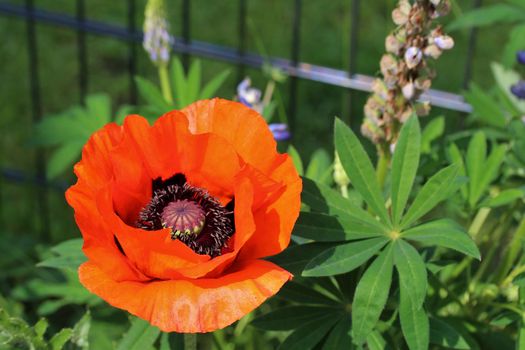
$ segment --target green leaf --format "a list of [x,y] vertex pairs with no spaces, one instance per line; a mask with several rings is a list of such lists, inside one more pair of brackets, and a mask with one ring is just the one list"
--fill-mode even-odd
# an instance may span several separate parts
[[500,169],[501,165],[504,161],[507,150],[506,145],[498,145],[493,148],[483,167],[483,171],[479,184],[480,189],[476,194],[475,198],[475,202],[477,202],[479,198],[487,189],[492,182],[500,173]]
[[61,350],[64,346],[67,341],[71,338],[73,331],[72,329],[66,328],[60,331],[53,336],[50,340],[51,349],[54,350]]
[[426,245],[435,245],[445,247],[456,250],[464,254],[480,259],[480,253],[476,245],[469,235],[465,232],[461,226],[449,219],[439,219],[412,228],[402,233],[402,238],[417,241]]
[[350,345],[352,344],[352,340],[350,335],[351,327],[350,317],[345,317],[339,321],[331,331],[328,336],[323,346],[322,350],[345,350],[349,349]]
[[414,200],[400,224],[401,228],[406,228],[420,218],[448,196],[451,195],[451,189],[457,185],[456,180],[459,171],[459,167],[457,164],[453,164],[441,170],[430,178],[421,189]]
[[297,150],[294,146],[290,144],[288,147],[287,152],[292,159],[294,165],[296,169],[300,176],[303,176],[304,172],[304,169],[302,161],[300,156]]
[[288,336],[278,349],[287,350],[306,350],[313,349],[331,329],[336,322],[340,319],[341,315],[328,315],[321,319],[318,319],[305,324],[297,329]]
[[[510,68],[516,64],[516,54],[519,50],[523,49],[523,38],[525,38],[525,23],[520,25],[515,25],[510,31],[509,38],[507,42],[503,51],[502,60],[503,65]],[[522,2],[522,0],[517,1]]]
[[399,275],[400,285],[401,290],[405,289],[405,294],[410,300],[410,305],[415,308],[421,308],[422,305],[426,296],[427,284],[427,273],[425,263],[417,251],[413,246],[401,239],[397,239],[394,245],[394,262]]
[[149,104],[166,111],[170,110],[172,108],[165,100],[161,92],[157,86],[150,81],[139,76],[136,76],[135,79],[140,96]]
[[91,326],[91,315],[89,309],[75,325],[73,331],[70,342],[75,345],[79,348],[85,350],[89,350],[89,334]]
[[303,184],[302,199],[303,203],[310,207],[311,212],[318,212],[352,219],[352,220],[361,222],[371,227],[376,227],[379,232],[388,231],[388,227],[377,220],[368,212],[355,204],[350,200],[344,197],[338,192],[322,184],[318,183],[306,178],[303,178]]
[[171,86],[174,87],[173,91],[173,95],[175,103],[177,109],[181,109],[187,105],[188,98],[187,91],[187,85],[186,76],[181,61],[177,57],[173,57],[171,65]]
[[520,100],[510,91],[510,87],[516,83],[521,80],[521,76],[516,72],[512,70],[506,70],[501,64],[493,62],[491,65],[492,72],[498,85],[505,95],[505,96],[512,104],[514,108],[522,113],[525,113],[525,101]]
[[208,99],[214,97],[217,91],[224,83],[230,74],[231,70],[225,70],[223,71],[217,75],[205,85],[200,94],[199,99]]
[[120,341],[117,346],[116,350],[141,350],[150,348],[154,344],[160,333],[160,331],[157,327],[151,326],[148,322],[138,318],[132,318],[131,326]]
[[318,149],[314,151],[311,157],[307,168],[305,174],[306,177],[317,181],[322,181],[327,169],[329,169],[332,163],[332,161],[326,150],[322,149]]
[[72,240],[65,241],[50,249],[59,256],[50,258],[49,258],[37,264],[37,266],[42,267],[47,267],[61,269],[66,269],[71,270],[76,272],[79,266],[87,260],[82,250],[83,239],[70,239]]
[[191,65],[189,71],[187,79],[187,97],[186,106],[198,100],[201,84],[201,73],[202,69],[200,60],[195,60]]
[[348,272],[360,266],[368,260],[375,254],[389,241],[389,237],[380,237],[361,241],[343,244],[329,249],[320,254],[311,260],[307,265],[302,275],[307,277],[318,276],[326,276],[340,274]]
[[305,285],[295,282],[288,282],[279,292],[278,297],[281,298],[303,304],[325,305],[324,306],[328,305],[333,307],[334,305],[341,306],[340,300],[336,300],[330,296],[312,288],[311,283],[305,284]]
[[333,247],[334,243],[309,243],[292,246],[289,247],[279,254],[266,259],[276,264],[295,275],[300,275],[305,267],[313,258],[329,248]]
[[496,5],[487,6],[477,9],[468,12],[459,17],[447,26],[447,31],[451,31],[468,28],[487,26],[495,24],[507,23],[511,23],[519,21],[525,21],[525,12],[516,7],[506,4],[494,4]]
[[[451,161],[451,163],[457,164],[459,167],[459,175],[462,176],[466,176],[466,171],[464,163],[463,158],[459,149],[455,143],[451,143],[448,149],[448,154]],[[466,184],[461,186],[461,193],[464,199],[467,199],[468,193],[468,189]]]
[[421,153],[427,154],[431,152],[431,143],[442,135],[444,131],[445,125],[445,120],[443,116],[439,116],[441,117],[434,118],[426,125],[422,132],[421,137]]
[[348,175],[355,189],[359,192],[370,207],[381,219],[386,224],[391,224],[384,204],[384,200],[371,161],[360,143],[357,137],[350,128],[343,123],[340,119],[336,118],[335,123],[335,146],[343,167],[345,171]]
[[381,236],[385,234],[386,230],[379,225],[371,225],[366,221],[357,219],[350,215],[340,216],[332,216],[319,213],[305,212],[301,212],[299,217],[294,227],[293,234],[305,238],[312,239],[318,241],[340,241],[353,240]]
[[95,130],[99,128],[107,123],[111,121],[111,100],[109,95],[105,94],[95,94],[89,95],[85,98],[85,105],[87,112],[90,117],[89,120]]
[[467,171],[469,178],[469,203],[471,207],[474,207],[476,201],[479,197],[478,193],[481,193],[481,177],[483,176],[486,154],[486,139],[484,134],[481,130],[474,134],[469,143],[467,151],[466,162]]
[[274,330],[278,331],[291,330],[298,328],[302,325],[318,319],[323,319],[327,317],[327,315],[335,314],[339,315],[341,313],[340,309],[318,306],[287,306],[255,318],[251,323],[251,325],[258,328],[266,330]]
[[525,191],[522,187],[518,189],[508,189],[503,191],[499,193],[494,197],[487,199],[480,204],[481,207],[488,207],[493,208],[503,206],[512,203],[516,200],[525,197]]
[[378,331],[372,331],[367,338],[367,345],[369,350],[384,350],[386,347],[386,342],[382,336]]
[[459,332],[457,332],[455,328],[442,320],[432,317],[429,324],[430,330],[430,343],[441,346],[441,347],[451,349],[462,349],[467,350],[471,349],[468,343]]
[[428,349],[429,341],[429,320],[424,307],[413,305],[412,300],[409,296],[409,290],[406,289],[411,287],[410,286],[400,285],[400,301],[399,314],[402,331],[408,346],[409,350],[423,350]]
[[399,138],[396,144],[395,150],[392,162],[391,185],[392,207],[392,218],[394,226],[398,224],[401,218],[411,191],[419,163],[421,139],[419,123],[417,116],[412,116],[402,127]]
[[368,268],[365,272],[357,285],[352,305],[352,335],[355,343],[359,345],[365,342],[377,323],[386,304],[391,284],[393,266],[392,255],[392,245],[389,245],[375,260]]
[[473,115],[488,125],[500,128],[504,128],[507,122],[504,112],[501,107],[494,98],[487,94],[482,90],[475,83],[471,83],[469,91],[465,93],[465,99],[473,106]]
[[83,143],[76,143],[67,143],[54,150],[50,158],[48,159],[46,171],[46,176],[48,179],[52,179],[64,172],[66,169],[70,168],[73,162],[79,159],[83,147]]
[[34,329],[35,333],[38,338],[43,339],[45,333],[49,325],[47,320],[44,318],[42,318],[35,324]]

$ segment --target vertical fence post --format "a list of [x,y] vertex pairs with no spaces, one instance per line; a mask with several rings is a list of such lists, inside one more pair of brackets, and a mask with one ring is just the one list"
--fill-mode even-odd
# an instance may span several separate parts
[[[39,122],[42,117],[42,113],[39,76],[38,67],[38,58],[36,36],[34,10],[33,0],[26,0],[25,3],[28,16],[26,20],[27,28],[27,42],[29,70],[29,80],[31,97],[32,111],[32,119],[33,123]],[[36,197],[38,213],[40,220],[40,230],[43,237],[49,241],[50,235],[49,209],[47,200],[47,190],[43,187],[36,188]],[[35,151],[35,170],[37,178],[45,179],[46,173],[46,166],[43,151],[39,149]]]
[[[246,23],[247,5],[246,0],[239,0],[239,4],[238,33],[239,34],[238,39],[238,54],[242,60],[243,55],[244,56],[246,48]],[[239,61],[238,68],[238,77],[237,82],[241,81],[244,77],[245,73],[244,74],[245,67],[243,63]]]
[[[473,65],[473,60],[475,52],[477,37],[477,28],[472,28],[469,33],[466,62],[465,65],[465,70],[463,82],[463,89],[467,89],[469,84],[472,77]],[[482,0],[473,0],[473,8],[475,9],[479,8],[482,4]]]
[[[189,45],[191,40],[190,31],[190,0],[183,0],[182,5],[182,13],[183,17],[182,20],[182,35],[184,45]],[[188,71],[189,65],[189,53],[184,53],[182,57],[182,62],[185,70]]]
[[136,4],[135,0],[127,0],[128,29],[128,33],[130,34],[130,39],[128,43],[129,47],[128,52],[128,63],[129,85],[129,100],[132,105],[137,105],[137,89],[136,84],[134,78],[136,74],[136,57],[137,53],[135,40],[134,40],[136,33]]
[[[349,62],[348,71],[350,77],[357,72],[357,57],[358,43],[359,29],[360,7],[360,0],[351,0],[350,27],[350,34],[349,57]],[[350,126],[355,121],[352,117],[352,110],[354,106],[354,95],[352,91],[353,90],[349,90],[348,103],[348,109],[349,113],[347,122]]]
[[87,57],[86,38],[86,34],[84,30],[85,18],[85,5],[84,0],[76,0],[76,18],[79,24],[77,32],[77,48],[78,58],[79,80],[79,95],[80,103],[83,104],[87,93]]
[[[295,0],[294,5],[293,19],[292,26],[292,40],[291,63],[293,68],[297,67],[299,62],[300,40],[300,32],[301,10],[301,0]],[[295,129],[296,117],[297,93],[297,85],[298,81],[296,76],[292,76],[290,79],[290,93],[288,115],[288,122],[292,133]]]

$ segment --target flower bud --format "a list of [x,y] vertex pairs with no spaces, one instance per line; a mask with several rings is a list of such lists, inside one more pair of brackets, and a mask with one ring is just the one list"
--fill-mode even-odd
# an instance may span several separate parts
[[512,85],[510,89],[512,93],[513,94],[519,99],[525,99],[525,81],[523,80],[514,85]]
[[402,44],[394,35],[390,34],[391,35],[388,35],[385,41],[385,45],[386,51],[393,54],[398,55],[401,48]]
[[414,84],[411,82],[409,82],[403,86],[402,89],[403,96],[408,100],[410,100],[414,97],[415,89]]
[[440,57],[442,53],[442,51],[437,45],[433,44],[429,45],[424,49],[424,52],[425,56],[431,57],[435,59],[436,59]]
[[442,35],[435,38],[434,37],[434,42],[436,46],[440,48],[442,50],[448,50],[453,48],[454,46],[454,41],[451,37],[446,35]]
[[423,56],[421,51],[418,47],[412,46],[407,49],[404,56],[405,61],[409,69],[411,69],[417,66],[421,61]]
[[346,187],[350,184],[350,180],[345,171],[342,165],[339,157],[337,153],[335,151],[334,168],[333,177],[334,181],[338,186],[342,187]]
[[517,62],[521,64],[524,64],[525,66],[525,50],[521,50],[519,51],[518,51],[516,55],[517,57]]
[[170,57],[171,46],[173,43],[174,39],[169,33],[169,25],[165,13],[165,5],[163,0],[149,0],[146,6],[145,13],[143,47],[148,53],[152,62],[155,64],[168,64]]

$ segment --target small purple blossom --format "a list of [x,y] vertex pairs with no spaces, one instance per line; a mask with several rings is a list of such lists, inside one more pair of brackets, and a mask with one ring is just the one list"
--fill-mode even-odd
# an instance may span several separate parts
[[525,65],[525,50],[519,50],[516,55],[517,61],[518,63],[523,64]]
[[269,128],[273,135],[276,141],[285,141],[290,139],[291,138],[291,134],[288,128],[287,124],[281,123],[271,123],[273,124],[269,124]]
[[512,86],[511,87],[511,91],[517,98],[521,99],[525,99],[525,81],[523,80]]
[[249,107],[257,110],[261,103],[261,92],[259,89],[251,87],[251,79],[247,77],[240,82],[237,87],[237,95],[240,102],[245,105]]
[[156,64],[167,64],[169,60],[171,47],[174,41],[173,37],[169,33],[169,25],[165,16],[164,1],[160,0],[149,0],[146,7],[144,27],[143,47],[149,55],[152,62]]

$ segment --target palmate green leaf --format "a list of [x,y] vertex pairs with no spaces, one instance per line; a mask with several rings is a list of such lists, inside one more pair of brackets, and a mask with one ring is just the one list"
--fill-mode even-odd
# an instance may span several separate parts
[[424,307],[414,305],[409,295],[409,290],[410,286],[400,284],[400,298],[399,315],[402,331],[405,339],[410,350],[424,350],[428,349],[429,343],[429,320]]
[[318,319],[324,319],[328,316],[335,315],[336,319],[342,312],[341,310],[334,307],[318,306],[301,306],[288,306],[278,309],[258,317],[251,322],[251,325],[260,329],[280,331],[291,330],[298,328],[302,325]]
[[311,321],[298,328],[288,336],[278,349],[287,350],[306,350],[313,349],[339,320],[342,316],[342,314],[331,314],[322,318]]
[[496,5],[487,6],[467,12],[447,26],[447,31],[452,31],[467,28],[487,26],[497,23],[511,23],[521,21],[525,21],[525,11],[518,7],[507,4],[494,4]]
[[459,167],[457,164],[453,164],[441,170],[430,178],[425,184],[419,192],[402,220],[400,226],[404,228],[408,227],[432,209],[439,203],[453,193],[451,192],[459,187],[456,180],[459,172]]
[[348,350],[352,343],[352,339],[350,335],[351,329],[351,324],[350,317],[343,317],[334,327],[329,334],[323,346],[322,350]]
[[429,339],[430,343],[441,346],[448,349],[456,349],[467,350],[472,349],[468,343],[464,338],[454,327],[439,319],[431,317],[429,322],[430,334]]
[[[458,175],[461,176],[466,176],[466,171],[464,163],[463,158],[459,149],[455,143],[451,143],[448,149],[448,154],[452,163],[457,164],[459,168],[459,172]],[[468,191],[467,184],[463,184],[460,189],[463,197],[463,198],[467,199],[468,193]]]
[[402,233],[403,239],[413,240],[424,244],[440,246],[456,250],[464,254],[480,259],[480,253],[474,242],[461,226],[449,219],[439,219],[412,228]]
[[131,326],[120,341],[117,346],[116,350],[142,350],[151,348],[157,339],[160,334],[160,330],[156,327],[150,325],[147,321],[134,317],[131,322]]
[[302,284],[295,282],[288,282],[279,292],[278,296],[276,297],[303,304],[331,306],[332,307],[336,306],[339,307],[341,306],[341,301],[336,299],[330,295],[328,295],[312,288],[310,280],[309,283]]
[[191,65],[188,73],[186,90],[187,99],[186,103],[189,104],[198,100],[201,86],[201,75],[202,69],[200,60],[195,60]]
[[[525,23],[519,25],[515,25],[510,31],[509,38],[504,48],[502,57],[501,61],[503,65],[509,68],[516,64],[516,52],[523,49],[523,39],[525,36]],[[521,0],[516,0],[522,3],[525,7],[525,3]]]
[[392,209],[392,220],[395,227],[398,224],[401,218],[411,191],[419,163],[421,139],[419,123],[417,116],[412,116],[402,127],[399,138],[396,144],[395,150],[392,162],[391,185]]
[[358,345],[364,343],[376,325],[385,306],[388,296],[391,284],[393,267],[392,252],[392,245],[389,245],[374,261],[365,272],[357,285],[352,305],[352,334],[354,342]]
[[183,66],[180,60],[176,56],[172,59],[170,72],[171,74],[171,85],[173,88],[173,96],[175,105],[177,109],[182,109],[188,104],[187,85],[186,77]]
[[418,252],[413,246],[401,239],[397,239],[394,244],[393,255],[394,259],[394,263],[398,272],[401,289],[405,289],[406,296],[410,299],[410,303],[412,307],[419,308],[422,306],[426,295],[428,281],[427,280],[427,273],[425,263]]
[[367,338],[367,345],[369,350],[384,350],[386,346],[386,342],[382,336],[378,331],[372,331]]
[[37,266],[42,267],[46,267],[71,270],[76,272],[79,266],[87,260],[82,250],[83,239],[73,239],[61,243],[51,249],[54,253],[59,256],[50,258],[49,258],[37,264]]
[[484,193],[491,183],[497,177],[500,172],[500,168],[505,158],[507,150],[507,145],[496,145],[492,150],[484,165],[479,185],[479,189],[477,193],[476,192],[475,202],[477,202],[479,198]]
[[290,144],[287,149],[287,152],[292,159],[294,165],[299,175],[302,176],[304,175],[304,168],[302,160],[297,150],[294,146]]
[[348,175],[354,187],[360,194],[373,211],[378,215],[383,223],[390,224],[390,220],[388,216],[381,191],[371,162],[357,137],[350,128],[343,123],[340,119],[336,118],[335,123],[335,146],[343,167],[345,171]]
[[478,131],[471,139],[468,146],[466,158],[466,166],[469,179],[469,196],[468,200],[471,207],[473,208],[480,192],[481,183],[481,179],[483,175],[486,155],[486,139],[484,134],[482,131]]
[[266,259],[285,269],[295,275],[300,275],[307,264],[316,256],[334,246],[334,243],[319,243],[310,243],[292,246],[286,249],[279,254]]
[[84,143],[83,141],[81,142],[75,142],[63,144],[54,151],[51,156],[48,160],[46,170],[46,177],[50,179],[54,178],[59,175],[72,165],[71,164],[76,160],[79,159]]
[[389,240],[387,236],[343,244],[329,249],[323,252],[311,260],[304,269],[302,275],[308,277],[336,275],[348,272],[360,266],[367,261],[381,249]]
[[52,350],[61,350],[64,346],[66,342],[70,339],[73,333],[73,329],[71,329],[66,328],[61,330],[53,336],[50,340],[50,345]]
[[74,344],[77,348],[87,350],[89,349],[89,333],[91,326],[91,315],[89,309],[80,320],[75,324],[72,335],[70,340],[72,344]]
[[301,237],[319,241],[343,241],[382,236],[386,234],[386,230],[379,225],[376,220],[373,225],[366,221],[357,219],[353,216],[348,215],[340,216],[332,216],[319,213],[305,212],[301,212],[299,217],[294,227],[293,234]]
[[431,143],[442,135],[444,131],[445,125],[445,119],[442,115],[441,117],[434,118],[426,125],[421,134],[421,153],[431,153]]
[[109,95],[105,94],[94,94],[92,95],[88,95],[85,99],[85,106],[88,114],[91,117],[87,120],[92,123],[91,126],[95,130],[101,126],[111,121],[111,100]]
[[305,172],[305,177],[322,183],[324,181],[328,178],[330,178],[332,161],[326,150],[322,149],[318,149],[314,151],[311,157],[308,165]]
[[154,106],[160,110],[168,111],[173,108],[163,97],[161,92],[157,86],[150,81],[139,76],[135,76],[135,81],[137,85],[138,91],[141,97],[149,104]]
[[469,91],[465,93],[465,98],[472,106],[474,110],[473,115],[483,122],[491,126],[502,128],[506,125],[507,121],[504,113],[501,107],[495,99],[486,93],[474,83],[470,83]]
[[510,189],[504,190],[498,194],[494,197],[485,199],[480,205],[482,207],[487,207],[494,208],[506,205],[512,203],[516,200],[520,198],[525,198],[525,188],[519,188],[517,189]]
[[224,83],[230,74],[232,72],[228,69],[221,72],[212,78],[203,88],[200,94],[199,99],[208,99],[214,97],[217,91]]

